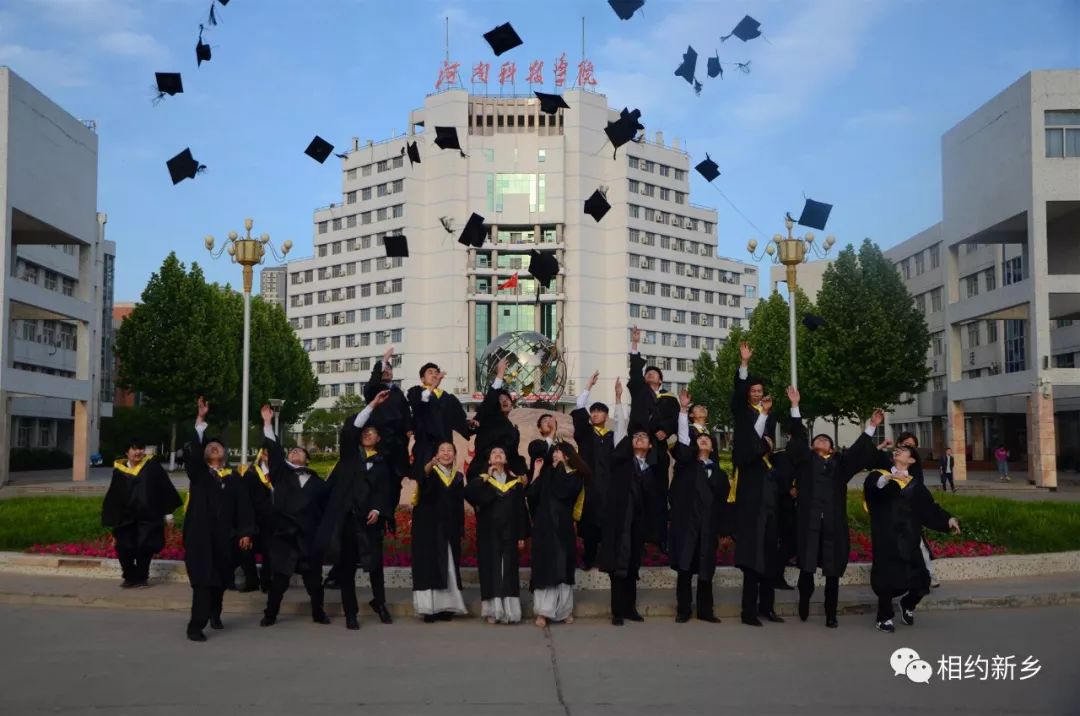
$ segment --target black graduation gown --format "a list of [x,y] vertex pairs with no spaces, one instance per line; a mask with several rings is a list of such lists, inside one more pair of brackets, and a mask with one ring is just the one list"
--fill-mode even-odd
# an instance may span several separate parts
[[460,570],[461,542],[464,529],[464,476],[459,472],[455,472],[449,486],[445,483],[434,467],[429,475],[423,470],[424,464],[414,464],[414,473],[417,484],[415,502],[412,513],[412,574],[414,591],[439,590],[448,589],[448,546],[453,560],[453,569],[458,588],[461,589]]
[[550,588],[563,584],[574,584],[576,564],[576,539],[572,515],[575,503],[583,485],[582,476],[576,472],[568,472],[563,464],[556,467],[546,467],[538,478],[530,483],[527,490],[529,509],[533,519],[531,561],[531,590]]
[[242,478],[246,486],[256,528],[256,543],[261,549],[257,550],[264,554],[273,532],[273,496],[268,471],[264,472],[260,478],[259,472],[263,468],[257,468],[256,464],[252,462],[247,468]]
[[790,424],[791,439],[786,447],[794,469],[797,494],[797,558],[800,571],[813,572],[820,567],[825,577],[840,577],[845,573],[850,551],[849,526],[846,512],[847,504],[847,484],[855,474],[867,469],[876,451],[872,438],[863,433],[845,453],[823,458],[811,450],[808,433],[800,418],[792,418]]
[[[732,460],[734,469],[735,493],[735,566],[752,570],[760,575],[772,575],[778,571],[778,523],[776,517],[777,482],[771,474],[771,462],[768,456],[769,448],[764,438],[758,436],[754,426],[760,413],[749,403],[748,394],[751,377],[743,381],[736,372],[731,406],[734,423]],[[769,435],[769,423],[764,434]]]
[[368,382],[364,387],[363,392],[364,399],[369,404],[380,391],[390,390],[388,399],[382,404],[374,409],[368,423],[378,429],[380,435],[379,450],[388,458],[391,468],[399,478],[397,493],[400,498],[400,478],[408,476],[410,472],[408,445],[409,440],[408,433],[413,430],[411,412],[408,399],[398,386],[384,383],[382,379],[382,361],[376,361]]
[[[627,387],[631,395],[631,406],[629,422],[631,435],[635,428],[646,427],[655,451],[655,467],[646,486],[646,509],[648,513],[645,539],[650,542],[657,542],[665,532],[668,508],[668,480],[670,468],[669,439],[676,435],[680,410],[678,398],[668,393],[657,394],[645,383],[643,373],[647,361],[639,354],[630,354],[630,371]],[[662,440],[656,436],[661,431],[667,436]]]
[[637,579],[645,536],[645,486],[655,468],[655,451],[651,451],[647,459],[648,464],[645,471],[639,469],[633,453],[631,436],[626,436],[615,448],[612,458],[612,467],[603,506],[602,535],[598,561],[601,570],[615,577]]
[[407,399],[412,411],[414,432],[413,457],[413,465],[425,465],[434,457],[438,444],[444,441],[452,441],[454,431],[467,440],[472,434],[465,411],[457,397],[448,391],[442,391],[438,398],[433,391],[426,402],[421,398],[425,387],[418,385],[410,388],[407,394]]
[[529,457],[529,474],[531,474],[532,467],[537,460],[543,460],[545,465],[550,463],[550,459],[556,443],[549,444],[546,439],[535,439],[529,442],[527,450]]
[[[322,560],[316,545],[316,539],[329,493],[329,486],[309,467],[292,468],[286,461],[284,450],[276,440],[264,439],[263,447],[269,453],[270,479],[273,486],[274,530],[269,546],[271,566],[275,574],[290,575],[294,573],[303,573],[321,569]],[[300,479],[301,473],[310,476],[302,486]]]
[[730,487],[727,474],[714,459],[708,467],[698,459],[696,446],[679,444],[674,447],[675,469],[670,491],[671,509],[670,515],[669,554],[671,568],[680,572],[697,573],[700,580],[710,581],[714,576],[719,538],[723,531],[724,510]]
[[871,585],[875,593],[882,596],[896,596],[911,589],[929,591],[930,576],[920,549],[922,528],[926,527],[941,532],[948,532],[951,515],[936,503],[928,489],[913,478],[903,490],[895,480],[891,480],[882,488],[877,487],[878,476],[890,474],[884,470],[872,470],[864,480],[864,498],[870,514],[873,558],[871,572]]
[[[882,469],[890,472],[894,464],[891,450],[885,450],[875,449],[872,459],[867,469]],[[913,480],[921,484],[925,484],[923,468],[918,450],[914,450],[913,455],[915,461],[908,469],[909,474]]]
[[160,462],[148,455],[134,470],[128,467],[125,459],[115,461],[111,481],[102,505],[102,525],[113,529],[126,543],[121,547],[139,553],[154,554],[164,549],[165,539],[164,530],[165,516],[174,512],[183,502]]
[[791,491],[795,485],[796,470],[789,450],[782,449],[774,452],[771,456],[773,479],[777,489],[776,493],[779,559],[781,563],[777,566],[781,573],[783,568],[796,553],[797,516],[796,501],[791,495]]
[[615,445],[613,432],[606,429],[598,432],[591,423],[589,411],[585,408],[578,408],[571,412],[574,429],[574,438],[582,458],[591,471],[584,479],[584,501],[582,514],[579,524],[583,537],[594,537],[599,541],[602,530],[603,504],[604,496],[611,472],[612,457]]
[[477,531],[476,535],[478,571],[482,600],[520,596],[520,586],[518,541],[529,537],[529,518],[526,504],[524,484],[511,474],[507,475],[507,482],[502,484],[483,473],[469,481],[464,490],[465,499],[473,506],[476,514]]
[[500,392],[490,387],[476,414],[476,419],[479,425],[475,433],[474,450],[475,454],[469,466],[468,477],[470,481],[487,469],[488,456],[493,448],[501,447],[506,455],[508,472],[515,474],[526,474],[528,471],[524,460],[519,453],[520,433],[518,429],[501,411],[499,402]]
[[[394,475],[389,459],[378,451],[369,457],[361,446],[358,452],[354,443],[347,449],[346,435],[360,432],[351,425],[351,417],[342,431],[341,457],[332,470],[327,481],[329,493],[316,541],[318,553],[323,561],[330,564],[337,564],[346,540],[352,540],[357,565],[369,572],[382,566],[382,534],[384,529],[383,518],[390,511],[388,494]],[[371,510],[378,510],[381,518],[372,525],[367,525],[367,517]]]
[[184,447],[185,469],[190,482],[190,492],[184,521],[183,534],[185,553],[184,560],[191,587],[230,588],[234,582],[235,556],[239,538],[254,536],[256,529],[249,489],[244,477],[231,467],[226,466],[219,472],[212,470],[204,460],[205,443],[197,434]]

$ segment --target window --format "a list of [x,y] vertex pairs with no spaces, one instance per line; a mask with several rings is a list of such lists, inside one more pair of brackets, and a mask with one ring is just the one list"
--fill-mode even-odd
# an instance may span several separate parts
[[940,245],[935,245],[930,247],[929,251],[930,257],[930,266],[931,270],[939,268],[940,264]]
[[994,344],[998,341],[997,328],[997,322],[994,320],[987,320],[986,322],[987,344]]
[[745,285],[744,288],[745,293],[745,297],[750,298],[756,298],[756,287],[752,285]]
[[[356,215],[354,214],[346,217],[346,228],[354,228],[357,224]],[[349,239],[349,249],[352,250],[355,246],[355,239]]]
[[381,208],[377,210],[377,220],[382,221],[386,220],[388,215],[386,208]]
[[72,279],[67,277],[63,277],[62,282],[62,293],[66,296],[74,296],[75,281]]
[[1044,113],[1045,123],[1045,154],[1046,158],[1080,157],[1080,110],[1049,110]]
[[403,165],[404,158],[400,155],[393,158],[392,163],[393,168],[401,168]]
[[968,340],[968,347],[973,348],[980,345],[980,323],[974,322],[970,324],[969,323],[967,328]]
[[910,263],[909,259],[905,259],[900,262],[901,272],[905,280],[911,278],[911,270]]
[[670,167],[663,165],[659,165],[659,172],[661,176],[668,177],[670,176]]
[[943,292],[941,287],[933,289],[930,293],[931,303],[931,312],[940,312],[942,309],[942,300]]
[[942,331],[932,335],[932,355],[935,357],[939,357],[943,354],[944,338]]
[[368,211],[361,214],[361,223],[366,225],[371,223],[372,217],[372,211]]
[[366,187],[361,190],[361,200],[370,200],[372,197],[372,187]]
[[328,250],[328,246],[325,244],[318,246],[317,252],[319,257],[323,257],[327,256]]
[[377,162],[377,171],[381,173],[389,170],[389,162],[385,160]]
[[964,278],[964,281],[966,296],[968,298],[976,297],[979,293],[979,289],[978,274],[973,274]]
[[675,168],[674,171],[674,176],[675,180],[680,181],[686,181],[686,172],[683,170]]
[[1075,353],[1064,353],[1064,354],[1053,355],[1053,367],[1058,368],[1076,368]]
[[628,159],[629,167],[635,169],[639,168],[639,161],[637,157],[630,156]]
[[488,176],[488,209],[499,212],[503,211],[503,198],[507,195],[523,195],[528,197],[530,212],[544,212],[546,204],[546,174],[540,173],[529,174],[523,173],[499,173]]
[[920,252],[914,256],[915,262],[915,273],[917,276],[923,274],[925,271],[925,257],[924,253],[920,251]]
[[372,165],[369,164],[362,167],[361,172],[362,176],[370,176],[372,172]]
[[915,306],[917,310],[924,315],[926,314],[926,294],[919,294],[914,297]]
[[1007,260],[1003,264],[1003,285],[1010,285],[1023,280],[1023,274],[1022,257],[1018,256]]
[[546,162],[546,149],[538,149],[537,160],[539,162]]
[[356,180],[357,172],[355,168],[347,170],[346,175],[347,180]]
[[1005,366],[1005,373],[1019,372],[1026,369],[1025,348],[1024,320],[1020,319],[1004,320]]
[[996,289],[996,275],[995,270],[992,266],[984,272],[985,278],[985,287],[988,292]]
[[357,194],[355,190],[353,191],[347,192],[346,197],[346,204],[352,204],[356,203],[357,199]]
[[325,234],[329,229],[329,222],[323,221],[318,223],[318,234]]

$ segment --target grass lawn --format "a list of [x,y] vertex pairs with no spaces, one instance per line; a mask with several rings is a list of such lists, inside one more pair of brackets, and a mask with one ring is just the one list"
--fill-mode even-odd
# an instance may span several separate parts
[[[48,544],[90,541],[106,534],[110,531],[101,525],[102,496],[32,496],[0,500],[0,550],[13,551],[24,550],[36,544]],[[182,510],[176,512],[176,527],[182,526]]]

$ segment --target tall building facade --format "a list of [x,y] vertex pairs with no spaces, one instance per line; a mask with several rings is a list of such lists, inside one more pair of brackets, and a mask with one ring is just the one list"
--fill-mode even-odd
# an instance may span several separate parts
[[287,271],[285,266],[267,266],[260,269],[260,295],[265,302],[285,308],[287,297]]
[[[422,363],[436,361],[449,375],[442,386],[468,400],[479,392],[477,361],[490,342],[507,331],[537,331],[559,343],[567,364],[567,401],[597,369],[603,378],[594,395],[612,403],[614,378],[626,375],[629,330],[636,323],[643,331],[642,353],[663,369],[669,390],[687,385],[700,350],[715,350],[731,328],[744,321],[757,303],[758,275],[754,266],[717,256],[716,211],[689,203],[689,156],[675,143],[665,146],[662,134],[620,148],[614,159],[603,129],[617,114],[602,95],[574,89],[564,94],[572,109],[544,115],[536,99],[477,96],[460,89],[432,95],[411,115],[408,134],[377,143],[355,144],[343,163],[342,200],[315,212],[314,256],[288,263],[287,316],[309,352],[323,391],[318,406],[330,406],[339,396],[359,393],[374,363],[391,343],[397,351],[397,378],[412,384]],[[543,291],[527,272],[531,250],[554,253],[563,269]],[[456,239],[473,212],[485,217],[490,237],[480,249],[465,248]],[[584,199],[603,186],[612,208],[600,223],[583,213]],[[466,157],[455,150],[440,151],[433,143],[435,126],[456,126]],[[382,240],[396,234],[407,235],[410,257],[387,259]],[[408,141],[418,141],[423,161],[411,166],[404,153]],[[517,273],[517,287],[500,288]]]
[[937,455],[952,446],[962,476],[966,461],[992,467],[992,451],[1002,444],[1010,450],[1014,462],[1026,462],[1031,480],[1042,487],[1055,488],[1058,468],[1077,470],[1080,462],[1080,265],[1080,70],[1030,72],[948,131],[942,139],[943,221],[885,252],[896,264],[918,308],[926,314],[932,340],[927,359],[932,375],[926,389],[909,405],[897,407],[890,419],[895,429],[911,429]]
[[107,217],[97,211],[97,137],[92,125],[74,118],[9,69],[0,66],[0,268],[3,278],[0,300],[0,384],[0,485],[7,480],[9,450],[20,448],[59,449],[73,454],[74,479],[85,479],[91,453],[97,450],[101,419],[113,413],[112,311],[115,245],[104,238]]

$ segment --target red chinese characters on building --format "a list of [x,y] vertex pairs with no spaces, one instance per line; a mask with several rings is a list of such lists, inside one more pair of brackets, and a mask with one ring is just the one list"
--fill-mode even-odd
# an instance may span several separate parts
[[453,86],[459,82],[458,71],[461,63],[456,62],[451,62],[445,59],[441,68],[440,67],[438,78],[434,89],[441,89],[444,83],[449,86]]
[[527,82],[538,84],[543,84],[543,77],[542,75],[544,62],[539,60],[535,60],[530,64]]
[[508,82],[512,84],[515,82],[516,72],[516,63],[508,61],[503,63],[500,68],[499,77],[499,84],[503,85]]
[[565,53],[563,53],[555,64],[555,87],[564,87],[565,85],[566,77],[568,66]]
[[490,64],[481,62],[473,66],[471,82],[480,82],[487,84],[489,80],[489,76]]
[[597,82],[594,76],[594,70],[593,63],[588,60],[582,60],[578,66],[577,85],[582,87],[595,86]]

